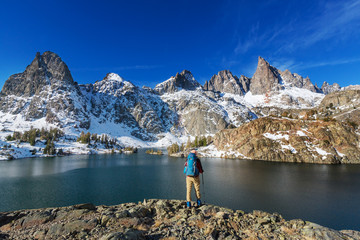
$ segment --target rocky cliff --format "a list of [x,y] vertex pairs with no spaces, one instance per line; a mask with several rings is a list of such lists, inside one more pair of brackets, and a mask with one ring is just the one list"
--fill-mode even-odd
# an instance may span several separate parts
[[240,210],[233,210],[211,205],[204,205],[199,208],[185,209],[185,201],[173,200],[144,200],[143,204],[128,203],[112,206],[95,206],[91,204],[82,204],[68,207],[28,210],[0,213],[0,239],[98,239],[102,240],[125,239],[334,239],[360,239],[360,232],[349,230],[337,231],[313,223],[300,220],[286,220],[280,215],[276,213],[272,214],[260,211],[254,211],[250,213],[246,213]]
[[343,91],[337,91],[330,93],[323,99],[318,108],[320,114],[324,117],[330,117],[343,122],[355,123],[358,127],[360,124],[360,90],[345,90]]
[[185,90],[194,90],[199,87],[201,87],[201,86],[195,79],[190,71],[186,70],[185,70],[180,73],[178,73],[173,77],[172,77],[166,81],[159,84],[155,86],[154,91],[160,94],[169,93],[173,93],[180,90],[184,89]]
[[211,79],[210,80],[205,82],[204,87],[203,85],[204,90],[209,91],[228,93],[239,95],[245,95],[245,93],[249,91],[249,89],[250,79],[242,75],[240,79],[238,77],[233,75],[229,70],[225,70],[224,71],[220,71],[217,75],[213,75]]
[[216,134],[214,138],[214,144],[219,150],[237,152],[241,157],[256,160],[277,161],[286,162],[299,162],[329,164],[346,163],[360,164],[360,136],[356,131],[353,126],[337,121],[303,120],[284,119],[271,117],[264,117],[243,125],[236,129],[223,130]]

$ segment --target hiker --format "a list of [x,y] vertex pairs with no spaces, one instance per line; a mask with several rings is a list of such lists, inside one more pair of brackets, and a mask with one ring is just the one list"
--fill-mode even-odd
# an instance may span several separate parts
[[203,171],[202,165],[200,160],[197,156],[197,152],[194,148],[189,154],[185,163],[184,173],[186,174],[186,183],[187,193],[186,197],[187,203],[187,207],[190,208],[191,206],[191,195],[192,185],[194,185],[196,195],[197,199],[197,207],[201,206],[200,182],[200,179],[199,174],[204,172]]

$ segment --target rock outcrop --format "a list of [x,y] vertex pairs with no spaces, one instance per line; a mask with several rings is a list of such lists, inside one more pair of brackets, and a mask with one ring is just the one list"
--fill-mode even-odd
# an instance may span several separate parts
[[323,99],[318,108],[320,114],[324,117],[329,117],[334,118],[339,121],[356,123],[359,127],[360,123],[360,90],[346,90],[344,91],[336,91],[329,94]]
[[325,96],[325,97],[320,104],[319,108],[345,108],[345,109],[357,107],[360,103],[360,90],[349,90],[345,91],[340,91],[334,92]]
[[254,120],[235,129],[222,130],[214,136],[214,145],[220,150],[237,152],[245,158],[256,160],[308,163],[335,164],[346,163],[360,164],[360,137],[355,131],[353,126],[341,122],[333,121],[309,120],[297,120],[268,117]]
[[83,204],[67,207],[28,210],[0,213],[0,239],[99,239],[103,240],[118,239],[334,239],[360,239],[360,233],[352,230],[338,231],[321,226],[317,224],[297,219],[287,221],[280,215],[276,213],[272,214],[260,211],[254,211],[250,213],[246,213],[240,210],[233,210],[211,205],[205,205],[198,208],[186,209],[185,201],[173,200],[144,200],[143,204],[128,203],[112,206],[95,206],[91,204]]

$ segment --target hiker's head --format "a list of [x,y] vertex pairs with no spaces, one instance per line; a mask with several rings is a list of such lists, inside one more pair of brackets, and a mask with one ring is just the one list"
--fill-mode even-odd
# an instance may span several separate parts
[[192,149],[191,152],[192,153],[197,154],[197,153],[196,149]]

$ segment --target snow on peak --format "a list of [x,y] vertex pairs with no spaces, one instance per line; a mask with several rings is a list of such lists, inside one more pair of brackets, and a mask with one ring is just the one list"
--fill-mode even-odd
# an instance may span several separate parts
[[113,73],[108,73],[104,79],[105,80],[112,80],[119,81],[121,82],[125,80],[118,75],[119,74]]
[[115,73],[108,73],[105,78],[101,81],[95,83],[94,86],[95,91],[105,93],[116,96],[124,94],[127,90],[131,90],[136,87],[130,82],[125,80]]

